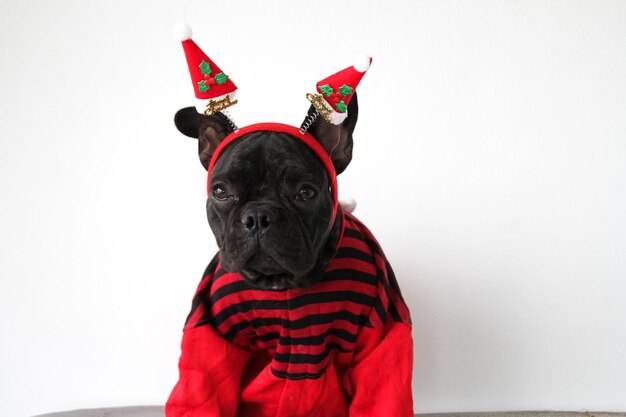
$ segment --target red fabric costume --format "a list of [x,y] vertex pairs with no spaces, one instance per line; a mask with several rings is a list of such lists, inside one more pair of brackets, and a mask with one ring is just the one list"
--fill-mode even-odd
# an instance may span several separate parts
[[[179,367],[181,375],[166,405],[166,416],[174,417],[413,417],[411,384],[413,346],[409,311],[403,300],[393,272],[382,250],[369,230],[353,216],[338,208],[334,213],[342,219],[341,235],[336,255],[327,268],[320,282],[307,289],[259,290],[247,283],[239,274],[227,272],[219,266],[219,252],[209,265],[198,288],[184,329]],[[263,124],[244,128],[227,138],[214,154],[209,172],[225,146],[244,134],[256,130],[284,131],[301,140],[317,153],[331,178],[333,199],[336,203],[336,176],[329,158],[309,134],[298,133],[298,129],[287,125]]]

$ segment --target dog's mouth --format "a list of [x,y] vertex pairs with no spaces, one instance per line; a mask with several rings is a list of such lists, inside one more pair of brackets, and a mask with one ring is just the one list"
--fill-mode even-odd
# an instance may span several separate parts
[[283,290],[295,288],[307,288],[314,283],[309,275],[315,264],[308,256],[290,248],[268,246],[263,249],[257,242],[242,249],[242,245],[238,245],[239,250],[234,253],[225,250],[221,259],[222,267],[227,271],[239,273],[248,283],[257,288],[271,290]]
[[260,269],[246,268],[240,271],[240,274],[253,285],[259,288],[269,290],[276,290],[276,291],[288,289],[294,287],[294,275],[284,271],[275,270],[271,268],[262,268]]
[[269,290],[284,290],[299,287],[299,280],[300,272],[297,268],[293,268],[284,258],[278,255],[261,249],[258,244],[250,246],[246,252],[240,250],[237,257],[227,256],[232,254],[225,253],[221,260],[222,267],[228,271],[238,273],[250,284],[258,289]]

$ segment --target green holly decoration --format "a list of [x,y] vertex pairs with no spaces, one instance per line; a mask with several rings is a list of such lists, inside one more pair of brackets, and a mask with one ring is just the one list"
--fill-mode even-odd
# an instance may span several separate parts
[[353,93],[353,88],[346,84],[344,84],[338,88],[338,90],[344,97],[348,96]]
[[324,84],[326,85],[319,86],[320,91],[327,97],[329,97],[334,91],[332,87],[328,84]]
[[209,63],[203,60],[199,66],[202,73],[202,74],[207,75],[211,74],[212,70]]
[[347,107],[343,100],[342,100],[337,103],[336,102],[336,107],[339,112],[344,113],[347,111]]
[[206,84],[204,80],[203,80],[199,82],[198,83],[199,91],[203,93],[209,90],[210,90],[210,86]]
[[228,75],[227,75],[222,72],[223,73],[220,73],[215,76],[215,80],[217,84],[221,85],[226,83],[228,79]]

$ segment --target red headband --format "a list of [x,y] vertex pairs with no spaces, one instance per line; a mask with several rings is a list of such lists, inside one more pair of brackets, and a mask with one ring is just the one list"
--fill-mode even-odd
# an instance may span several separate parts
[[249,133],[259,131],[269,131],[286,133],[301,141],[317,155],[328,174],[331,185],[331,194],[333,202],[333,209],[331,221],[331,228],[334,223],[336,218],[338,207],[338,197],[337,176],[331,160],[326,151],[316,139],[309,133],[302,133],[299,128],[281,123],[260,123],[244,127],[229,135],[222,141],[213,154],[208,167],[207,191],[210,196],[211,190],[210,182],[211,180],[211,173],[217,161],[226,148],[235,140]]

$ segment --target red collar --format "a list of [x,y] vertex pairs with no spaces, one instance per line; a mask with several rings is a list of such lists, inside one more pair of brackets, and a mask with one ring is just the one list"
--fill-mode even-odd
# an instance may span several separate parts
[[315,138],[308,133],[301,133],[300,129],[289,125],[278,123],[260,123],[244,127],[229,135],[222,141],[213,154],[208,167],[208,171],[207,190],[210,195],[211,191],[210,184],[211,173],[215,164],[226,148],[235,140],[249,133],[259,131],[269,131],[286,133],[300,140],[317,155],[320,161],[328,173],[331,185],[331,194],[333,201],[333,209],[330,227],[334,224],[336,218],[338,207],[338,197],[337,176],[331,160],[325,150]]

